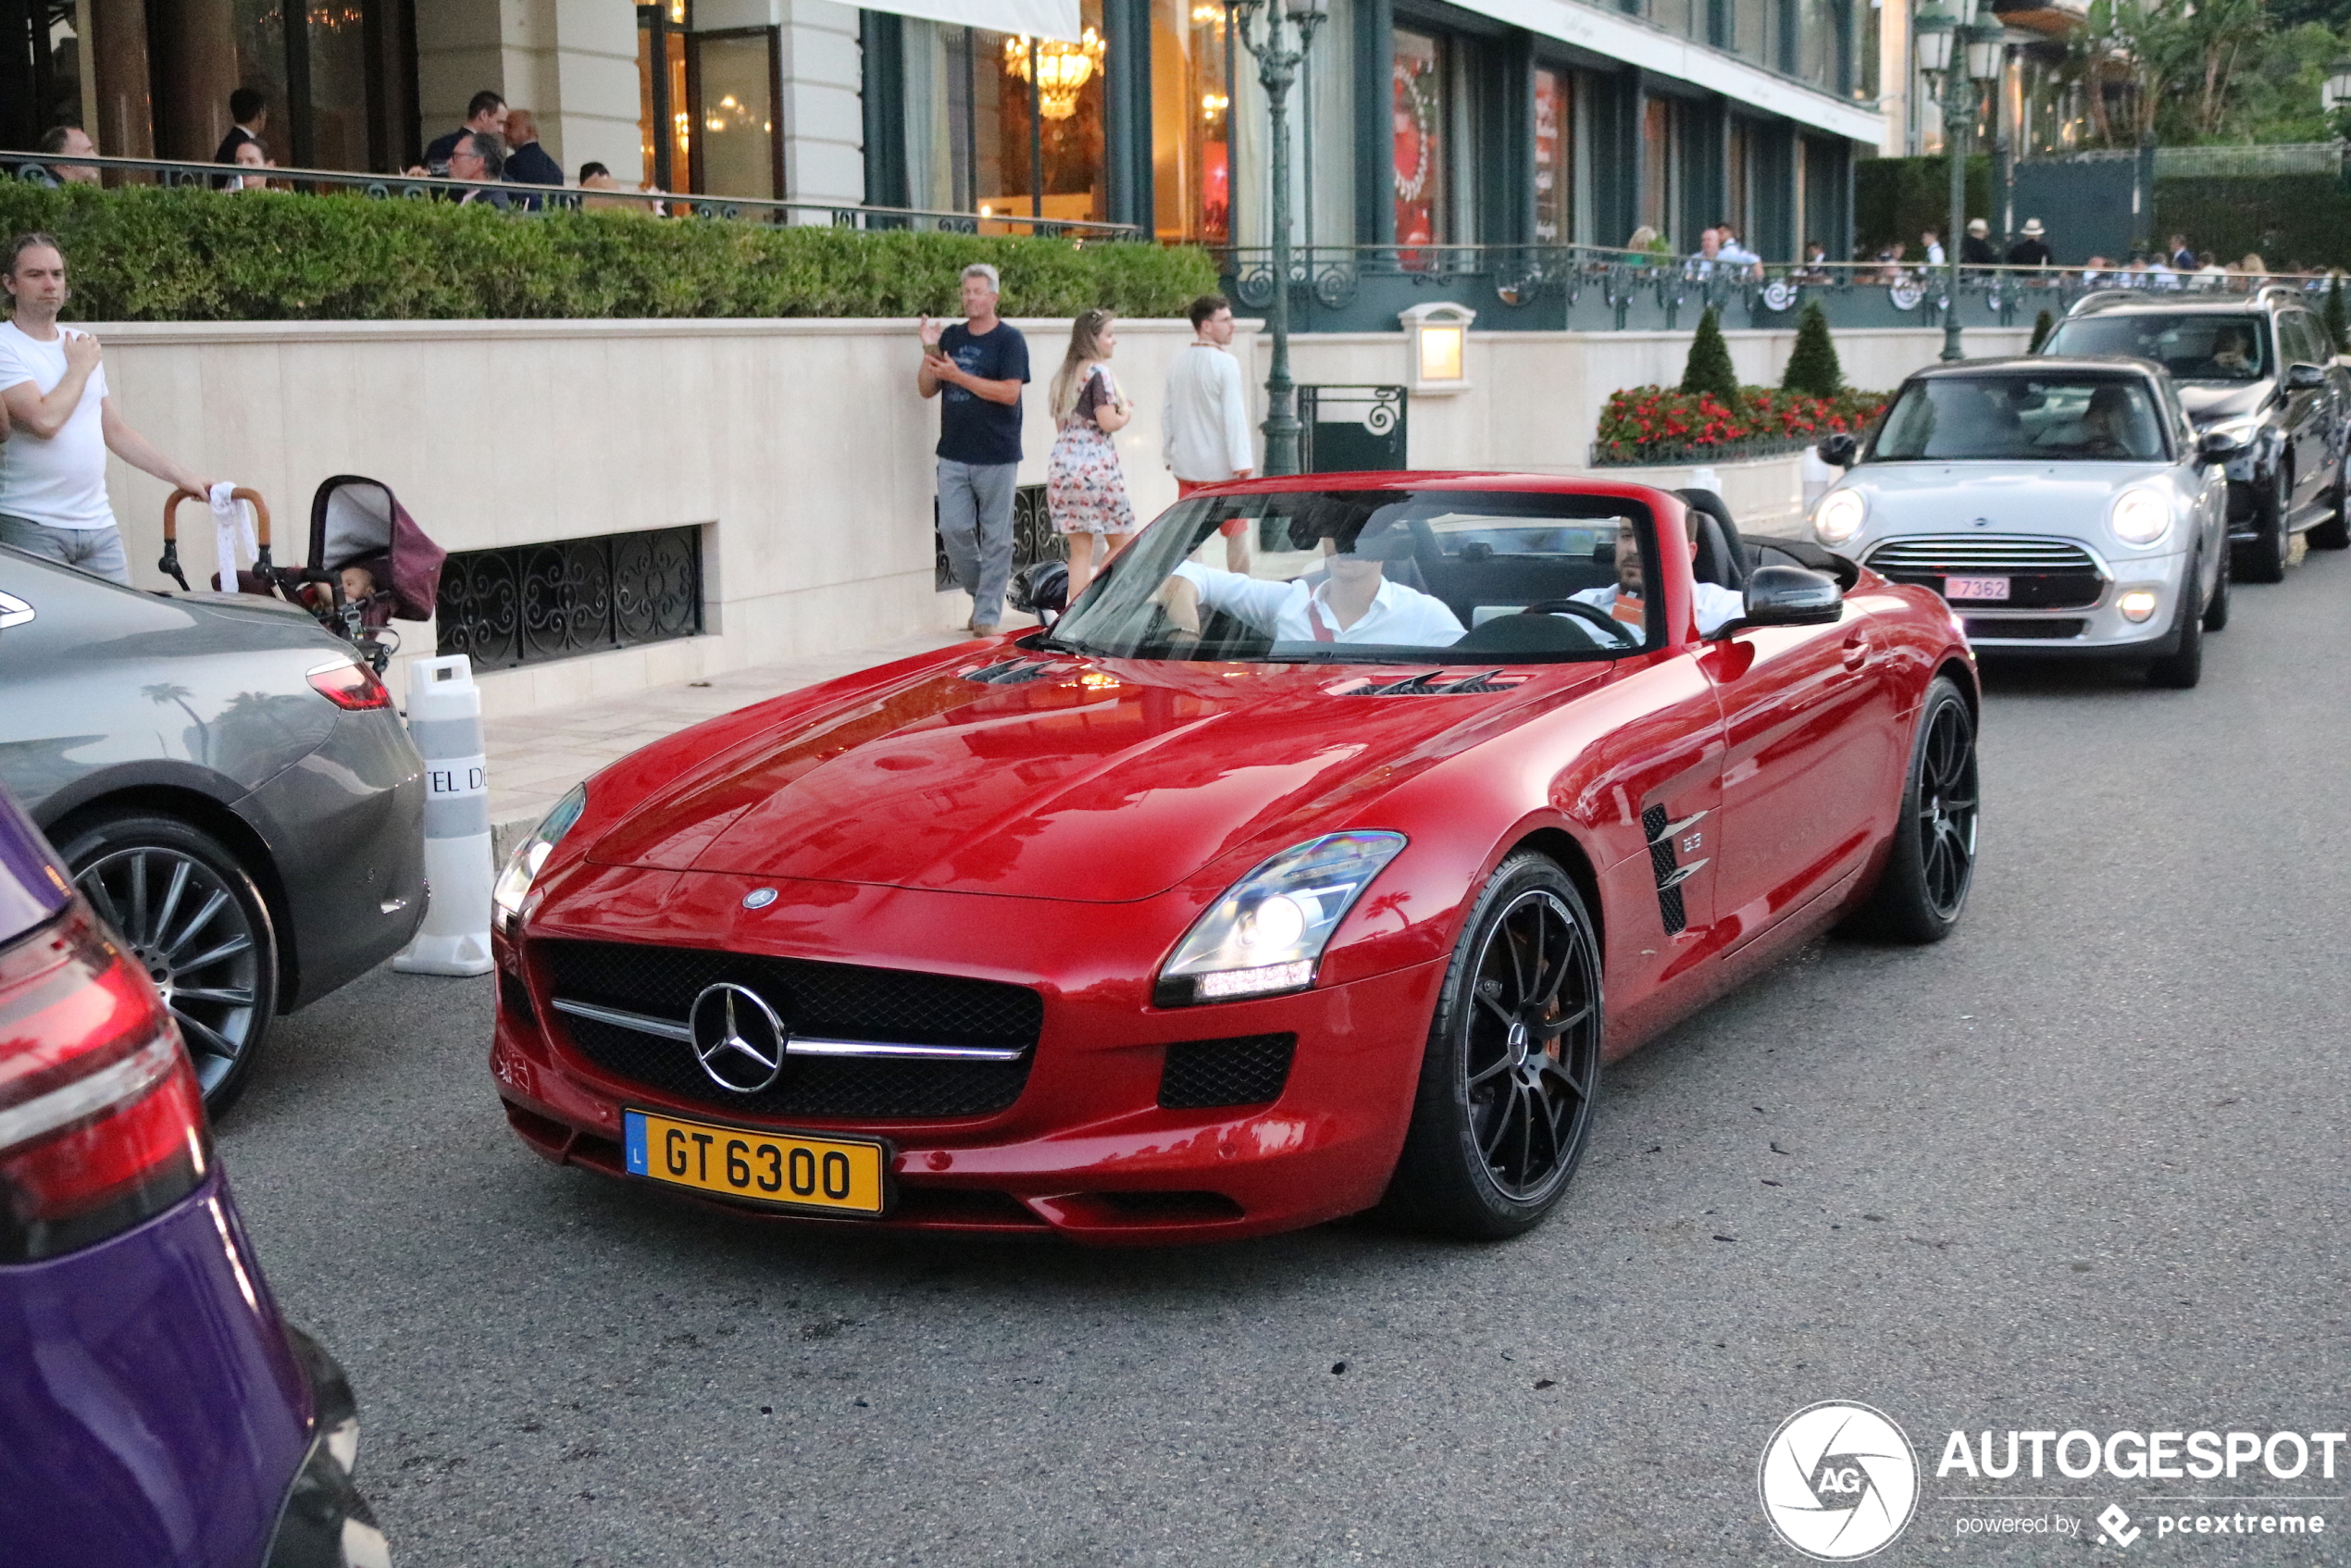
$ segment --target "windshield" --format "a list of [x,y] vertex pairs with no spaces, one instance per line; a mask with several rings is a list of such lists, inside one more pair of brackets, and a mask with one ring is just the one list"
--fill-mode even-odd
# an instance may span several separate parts
[[2167,456],[2161,425],[2145,382],[2137,378],[2038,377],[2010,374],[1976,377],[1938,376],[1913,381],[1901,392],[1871,449],[1872,461],[2009,459],[2012,460],[2165,461]]
[[2070,318],[2059,324],[2043,350],[2050,354],[2135,356],[2158,362],[2177,380],[2235,382],[2258,380],[2267,375],[2266,332],[2259,317],[2221,314],[2159,315],[2135,312]]
[[[1646,641],[1644,510],[1621,498],[1486,491],[1304,492],[1196,498],[1177,504],[1142,532],[1054,628],[1051,646],[1106,656],[1239,661],[1378,663],[1536,662],[1613,657],[1640,649]],[[1227,571],[1227,523],[1247,542],[1249,570]]]

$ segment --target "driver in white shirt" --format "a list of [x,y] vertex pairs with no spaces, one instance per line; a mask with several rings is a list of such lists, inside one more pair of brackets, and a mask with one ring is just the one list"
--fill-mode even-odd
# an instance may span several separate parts
[[1315,587],[1304,580],[1271,581],[1188,562],[1178,566],[1156,595],[1179,640],[1194,640],[1200,634],[1202,609],[1225,612],[1278,643],[1319,642],[1421,647],[1450,646],[1466,629],[1441,599],[1385,579],[1385,562],[1412,559],[1417,547],[1410,527],[1398,519],[1378,519],[1364,524],[1356,535],[1324,538],[1328,575]]
[[[1637,536],[1631,520],[1621,520],[1615,555],[1618,580],[1615,586],[1584,591],[1572,597],[1575,602],[1593,605],[1629,624],[1637,633],[1643,623],[1643,571]],[[1699,636],[1710,637],[1723,626],[1745,615],[1744,596],[1731,590],[1701,580],[1692,583]],[[1698,511],[1686,507],[1685,521],[1689,556],[1694,563],[1698,553]]]

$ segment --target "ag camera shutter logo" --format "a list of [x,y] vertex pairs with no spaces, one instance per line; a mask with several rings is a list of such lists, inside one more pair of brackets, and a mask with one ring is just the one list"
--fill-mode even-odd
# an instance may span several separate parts
[[1765,1515],[1784,1542],[1817,1562],[1851,1562],[1871,1556],[1897,1538],[1912,1517],[1918,1498],[1918,1461],[1907,1437],[1890,1418],[1864,1404],[1825,1400],[1797,1412],[1782,1424],[1765,1448],[1759,1470],[1759,1490]]

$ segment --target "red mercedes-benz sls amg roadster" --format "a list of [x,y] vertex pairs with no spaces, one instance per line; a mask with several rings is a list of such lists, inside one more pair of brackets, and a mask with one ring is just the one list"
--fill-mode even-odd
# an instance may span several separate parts
[[[1966,640],[1941,601],[1797,541],[1742,541],[1711,496],[1545,477],[1403,473],[1264,479],[1191,497],[1153,522],[1051,630],[963,644],[824,684],[691,728],[595,775],[522,845],[496,890],[499,997],[491,1067],[514,1129],[546,1157],[764,1213],[1144,1243],[1246,1237],[1383,1206],[1412,1224],[1486,1238],[1527,1230],[1560,1200],[1589,1137],[1600,1067],[1829,923],[1857,917],[1903,940],[1934,940],[1960,916],[1975,854],[1977,678]],[[1254,551],[1249,573],[1225,571],[1220,525],[1242,518]]]

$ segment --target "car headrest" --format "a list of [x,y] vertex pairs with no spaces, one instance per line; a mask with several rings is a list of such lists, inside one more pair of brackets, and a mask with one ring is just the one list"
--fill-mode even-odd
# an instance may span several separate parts
[[1742,592],[1748,574],[1748,555],[1726,505],[1716,492],[1693,489],[1677,492],[1698,520],[1698,551],[1693,569],[1696,579]]

